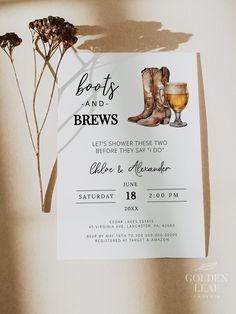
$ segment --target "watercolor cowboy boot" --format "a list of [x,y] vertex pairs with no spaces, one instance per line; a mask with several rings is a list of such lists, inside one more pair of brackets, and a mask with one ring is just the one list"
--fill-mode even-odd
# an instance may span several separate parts
[[153,88],[154,104],[152,114],[145,119],[140,119],[137,123],[141,125],[146,126],[152,127],[157,126],[160,124],[168,124],[170,120],[171,115],[171,111],[167,103],[161,99],[160,90],[169,80],[170,73],[168,69],[169,68],[163,67],[160,69],[154,68],[150,68],[151,73],[153,81]]
[[151,68],[146,68],[141,71],[142,77],[142,81],[144,97],[144,110],[139,115],[131,117],[129,117],[127,121],[136,123],[137,122],[141,119],[145,119],[151,115],[153,111],[154,103],[153,86],[153,82],[152,75],[150,69]]

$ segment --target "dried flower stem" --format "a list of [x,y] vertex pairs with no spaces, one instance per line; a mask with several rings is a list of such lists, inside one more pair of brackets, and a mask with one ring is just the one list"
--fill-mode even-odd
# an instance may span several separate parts
[[[41,81],[46,67],[46,62],[44,62],[39,78],[35,86],[33,97],[33,113],[36,131],[36,138],[37,136],[36,145],[36,151],[37,167],[38,177],[40,192],[41,210],[44,211],[44,202],[42,178],[41,170],[40,155],[40,136],[38,122],[36,110],[36,100],[37,94],[39,87]],[[36,58],[34,58],[34,64],[35,72],[36,74]],[[35,78],[36,77],[38,76],[35,74]]]
[[[42,179],[41,168],[41,155],[40,148],[41,134],[47,120],[48,116],[51,106],[54,94],[57,81],[57,76],[60,65],[64,54],[62,53],[56,68],[55,75],[53,78],[53,85],[52,87],[48,105],[47,108],[41,127],[39,127],[36,111],[36,98],[39,86],[44,72],[47,65],[47,63],[46,58],[43,66],[37,83],[35,88],[33,100],[33,106],[34,118],[37,135],[37,142],[36,153],[37,163],[38,177],[40,190],[41,208],[44,213],[44,196]],[[36,68],[36,64],[35,62],[35,66]]]
[[38,176],[40,191],[41,208],[41,209],[44,213],[44,196],[43,189],[42,178],[41,171],[40,154],[40,136],[38,133],[37,138],[37,151],[36,155],[37,161],[37,166]]
[[[39,52],[39,54],[45,61],[45,57],[44,55],[39,48],[37,44],[36,42],[35,45],[34,51],[36,54],[36,50],[38,54]],[[47,65],[50,71],[53,76],[54,78],[55,76],[55,72],[49,61],[47,61]]]
[[34,120],[37,134],[37,136],[39,132],[38,119],[37,121],[36,105],[36,100],[37,94],[41,80],[42,80],[43,74],[45,70],[47,63],[46,65],[46,61],[45,61],[40,74],[39,77],[38,81],[35,87],[33,97],[33,110]]
[[27,125],[28,130],[29,132],[31,143],[35,153],[36,153],[36,148],[34,142],[32,133],[29,121],[29,119],[25,103],[24,99],[20,85],[16,69],[14,63],[14,61],[12,57],[10,57],[10,59],[13,69],[14,75],[16,80],[17,86],[20,96],[23,107],[24,112]]
[[34,64],[34,90],[36,88],[37,76],[37,63],[36,56],[36,52],[35,48],[33,48],[33,52]]
[[49,113],[52,102],[53,97],[55,90],[57,80],[57,76],[58,72],[62,59],[64,55],[63,53],[62,53],[57,66],[56,68],[53,84],[52,88],[49,102],[45,116],[42,123],[41,127],[39,131],[39,133],[40,135],[42,131],[48,116],[48,112]]

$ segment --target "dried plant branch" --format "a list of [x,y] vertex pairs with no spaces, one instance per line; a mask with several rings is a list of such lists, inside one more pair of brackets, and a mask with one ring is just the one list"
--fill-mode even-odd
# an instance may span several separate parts
[[0,46],[7,55],[9,57],[13,70],[17,86],[20,96],[23,108],[27,126],[31,142],[34,152],[36,152],[36,148],[34,142],[32,133],[29,120],[28,114],[25,103],[24,99],[19,80],[17,72],[15,66],[13,56],[13,52],[14,48],[18,46],[22,43],[22,39],[18,37],[19,36],[14,33],[6,33],[5,35],[1,36],[0,37]]
[[[36,156],[37,164],[37,171],[39,184],[41,208],[43,212],[50,212],[52,190],[49,194],[48,189],[44,199],[43,181],[41,167],[41,136],[49,114],[51,107],[57,81],[58,71],[62,60],[67,50],[75,44],[77,40],[77,29],[74,25],[67,22],[62,18],[49,16],[49,18],[39,19],[29,23],[29,28],[31,33],[33,50],[34,66],[34,86],[32,102],[33,120],[35,128],[35,142],[31,128],[28,114],[17,73],[16,71],[12,54],[15,47],[21,44],[22,40],[14,33],[8,33],[0,37],[0,46],[7,55],[11,62],[24,111],[27,125],[31,141]],[[53,82],[47,107],[40,126],[40,124],[37,112],[37,98],[46,67],[49,69],[53,77]],[[58,51],[60,55],[55,71],[50,62],[51,60]],[[43,59],[43,64],[38,77],[37,60],[37,54]],[[55,175],[51,175],[49,181],[50,182],[55,181]],[[56,165],[55,163],[53,173],[55,174],[56,169]]]
[[53,84],[50,96],[49,102],[46,113],[44,118],[40,129],[39,128],[39,133],[40,135],[42,131],[45,124],[51,107],[52,101],[54,95],[57,79],[58,72],[63,56],[63,54],[62,54],[59,60],[58,64],[56,68],[55,75],[53,82]]
[[54,70],[49,61],[45,60],[45,56],[44,55],[39,48],[37,44],[35,44],[35,52],[37,52],[43,59],[47,64],[48,67],[53,77],[57,76],[56,75]]
[[37,136],[36,143],[36,150],[37,168],[38,176],[40,193],[41,207],[41,208],[44,213],[44,198],[43,187],[41,170],[40,155],[40,136],[39,127],[36,109],[36,99],[38,91],[46,66],[46,62],[44,62],[43,66],[40,73],[39,78],[36,84],[33,95],[33,113],[36,130],[36,138]]
[[[31,31],[32,39],[36,52],[44,59],[44,63],[37,83],[35,87],[34,95],[33,100],[33,105],[34,119],[36,128],[37,138],[37,164],[39,183],[40,189],[41,207],[43,212],[48,212],[51,210],[47,205],[45,210],[44,201],[44,196],[42,180],[41,167],[41,146],[40,148],[41,135],[47,120],[50,110],[54,94],[57,81],[57,76],[60,65],[63,57],[66,51],[77,41],[77,37],[75,35],[77,30],[73,25],[67,22],[62,18],[49,16],[49,17],[44,19],[36,20],[28,24]],[[46,112],[40,128],[38,122],[36,108],[36,98],[38,91],[39,86],[45,70],[47,65],[53,76],[53,83]],[[57,51],[58,49],[60,53],[60,58],[55,70],[51,67],[50,61],[54,55]],[[41,51],[37,42],[41,42],[43,47],[43,51]],[[48,199],[46,204],[49,204]]]
[[34,40],[31,32],[32,40],[32,48],[33,52],[34,68],[34,88],[35,90],[37,79],[37,66],[36,51],[36,46],[33,41]]
[[33,51],[34,65],[34,88],[35,90],[37,79],[37,64],[36,55],[36,51],[34,47],[33,46]]
[[34,142],[32,133],[31,129],[28,115],[24,99],[20,85],[18,77],[14,63],[13,59],[11,59],[11,62],[17,85],[21,100],[23,107],[25,117],[29,134],[30,136],[31,143],[34,151],[36,154],[36,148]]
[[33,95],[33,112],[34,120],[37,134],[38,136],[39,130],[38,121],[37,117],[36,106],[36,100],[39,87],[45,70],[46,66],[46,62],[44,62],[43,66],[40,73],[39,78],[35,87]]
[[43,185],[42,181],[41,166],[41,161],[40,157],[41,159],[40,150],[40,136],[38,133],[37,138],[37,152],[36,156],[37,160],[37,166],[38,176],[40,192],[41,205],[41,209],[44,213],[44,200]]

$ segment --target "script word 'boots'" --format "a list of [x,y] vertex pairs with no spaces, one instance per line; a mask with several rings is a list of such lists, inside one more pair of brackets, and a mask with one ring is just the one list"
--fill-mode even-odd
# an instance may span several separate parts
[[147,69],[142,70],[141,75],[142,73],[142,81],[144,97],[144,108],[143,112],[136,116],[130,117],[129,116],[128,121],[136,123],[137,122],[141,119],[145,119],[151,115],[153,111],[154,104],[153,85],[153,81],[151,73],[149,68],[145,68]]
[[164,100],[164,102],[159,98],[161,97],[160,92],[160,88],[164,86],[169,80],[170,73],[168,69],[169,68],[163,67],[161,69],[153,68],[148,69],[150,70],[153,82],[153,90],[154,104],[152,114],[150,115],[145,119],[141,119],[136,122],[139,124],[145,126],[153,127],[158,125],[161,124],[168,124],[170,120],[171,115],[171,111],[168,105]]

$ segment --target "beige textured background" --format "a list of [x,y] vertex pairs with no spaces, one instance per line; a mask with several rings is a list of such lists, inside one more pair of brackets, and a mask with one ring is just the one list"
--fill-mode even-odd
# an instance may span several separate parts
[[[29,70],[32,65],[32,58],[29,44],[30,40],[27,25],[30,20],[49,15],[60,15],[80,26],[81,34],[80,42],[81,48],[97,51],[148,51],[152,50],[173,51],[200,51],[204,88],[201,92],[204,160],[206,161],[208,140],[209,166],[211,193],[210,197],[211,209],[211,228],[209,254],[206,259],[162,259],[125,261],[90,261],[60,262],[56,261],[56,220],[55,203],[52,213],[45,215],[40,212],[35,163],[9,63],[4,55],[0,53],[0,310],[1,314],[145,314],[234,314],[236,305],[234,293],[236,272],[235,267],[235,202],[236,152],[234,139],[236,112],[235,106],[236,92],[235,84],[236,62],[235,56],[236,46],[235,34],[236,28],[235,10],[236,6],[235,0],[164,0],[97,0],[79,1],[0,1],[0,34],[13,30],[24,38],[25,45],[19,48],[15,59],[23,82],[23,89],[29,100],[32,83],[32,77]],[[216,299],[213,292],[208,298],[194,298],[194,286],[185,281],[185,274],[193,274],[198,267],[206,263],[212,263],[212,268],[200,274],[227,274],[227,282],[219,283]],[[56,111],[54,106],[44,138],[44,176],[48,174],[55,157]],[[209,217],[209,205],[205,214]],[[206,109],[207,125],[204,115]],[[206,135],[206,125],[208,130],[208,139]]]

